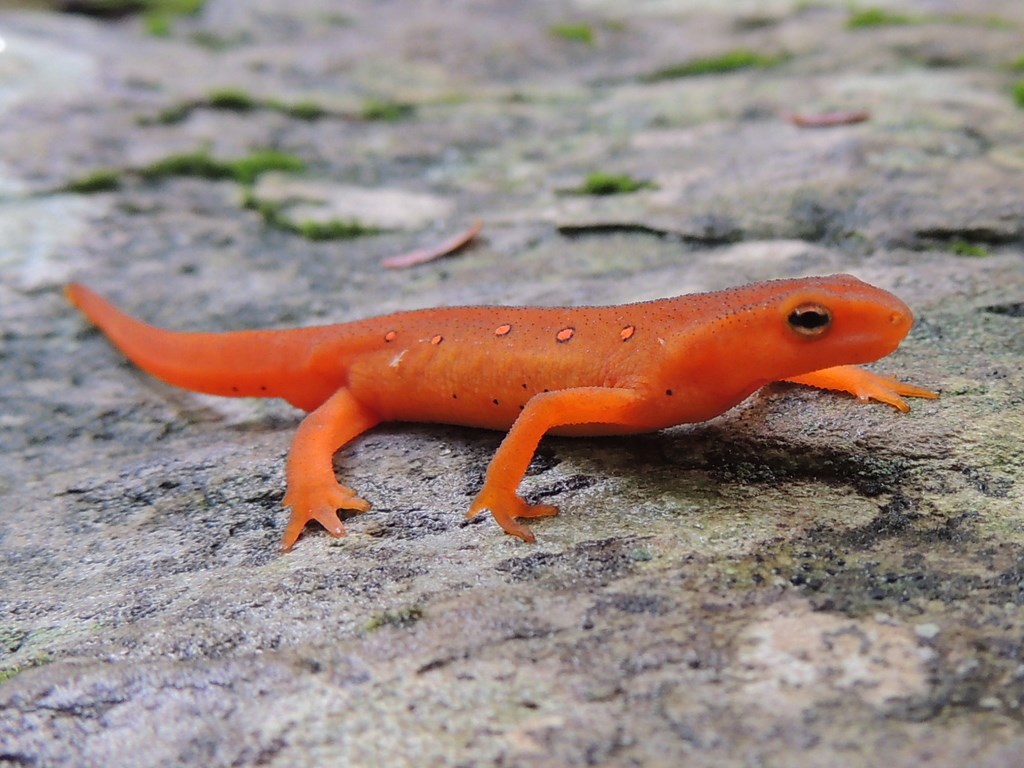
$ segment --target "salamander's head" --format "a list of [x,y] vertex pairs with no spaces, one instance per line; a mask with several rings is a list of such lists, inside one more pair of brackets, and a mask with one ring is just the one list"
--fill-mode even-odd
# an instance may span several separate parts
[[898,347],[913,326],[913,315],[909,307],[889,292],[862,282],[848,274],[832,274],[824,277],[778,282],[761,307],[752,307],[755,314],[764,314],[773,320],[771,333],[782,366],[795,366],[805,373],[833,366],[855,365],[884,357]]
[[908,306],[891,294],[846,274],[764,282],[723,291],[686,297],[686,310],[693,313],[692,322],[682,323],[683,331],[670,339],[667,354],[672,378],[687,382],[695,377],[714,378],[720,390],[737,401],[764,384],[834,366],[867,363],[893,352],[908,332],[914,320]]

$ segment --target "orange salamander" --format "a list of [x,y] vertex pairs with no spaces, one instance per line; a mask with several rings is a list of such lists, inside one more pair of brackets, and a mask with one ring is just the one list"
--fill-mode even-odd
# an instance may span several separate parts
[[163,381],[198,392],[237,397],[278,397],[309,413],[299,425],[287,460],[285,505],[293,510],[280,546],[289,550],[312,519],[337,538],[346,534],[336,510],[366,511],[371,505],[336,479],[332,457],[337,450],[382,421],[438,422],[508,431],[489,466],[484,484],[469,509],[468,518],[488,509],[506,533],[533,542],[534,534],[518,520],[558,514],[555,505],[530,505],[516,492],[543,434],[610,435],[643,432],[709,419],[725,412],[771,381],[786,381],[845,392],[910,410],[901,396],[935,398],[938,394],[854,367],[892,353],[912,327],[912,312],[899,298],[846,274],[763,282],[725,290],[617,306],[549,307],[469,306],[408,311],[343,324],[295,329],[212,333],[165,331],[132,318],[83,285],[70,284],[66,296],[135,364]]

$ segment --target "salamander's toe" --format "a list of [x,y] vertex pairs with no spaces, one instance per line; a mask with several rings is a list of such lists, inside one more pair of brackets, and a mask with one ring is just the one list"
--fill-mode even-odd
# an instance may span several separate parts
[[367,511],[371,505],[348,488],[336,483],[326,487],[306,487],[300,486],[289,490],[284,499],[284,505],[292,508],[291,517],[282,537],[280,548],[281,552],[290,550],[301,534],[307,524],[311,521],[319,522],[331,536],[338,538],[346,535],[345,528],[337,513],[338,509],[351,510],[358,513]]
[[556,505],[545,504],[527,505],[522,509],[517,512],[516,517],[523,518],[530,518],[551,517],[559,514],[559,509]]
[[531,505],[514,493],[503,493],[494,491],[485,487],[474,500],[467,514],[467,519],[471,519],[486,509],[507,534],[529,543],[535,542],[536,538],[530,528],[517,522],[517,518],[528,518],[548,517],[557,515],[559,511],[556,506],[547,504]]

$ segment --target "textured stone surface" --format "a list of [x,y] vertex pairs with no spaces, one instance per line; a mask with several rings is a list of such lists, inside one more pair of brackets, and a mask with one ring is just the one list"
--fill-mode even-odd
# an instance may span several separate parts
[[[104,21],[37,10],[0,10],[0,646],[0,765],[503,765],[1018,766],[1024,746],[1024,514],[1021,510],[1024,463],[1024,112],[1012,102],[1013,63],[1024,49],[1024,9],[1016,2],[898,4],[917,23],[851,30],[846,4],[672,2],[374,2],[209,0],[198,17],[174,20],[170,38],[151,37],[138,17]],[[336,322],[404,308],[461,303],[595,303],[631,301],[783,276],[848,271],[900,294],[919,319],[900,351],[874,368],[943,392],[908,413],[778,384],[711,423],[623,439],[544,441],[523,490],[562,506],[562,516],[535,524],[536,546],[505,538],[490,520],[462,520],[501,435],[443,426],[383,425],[338,455],[338,474],[375,505],[337,542],[310,528],[291,554],[278,555],[284,457],[299,414],[284,403],[224,400],[171,390],[133,369],[63,301],[62,284],[80,278],[147,320],[175,328],[222,329]],[[362,217],[388,231],[351,240],[316,243],[268,224],[244,202],[251,191],[231,179],[145,178],[156,161],[199,150],[226,162],[267,148],[296,155],[308,170],[261,179],[255,190],[280,205],[320,204],[330,218]],[[684,61],[740,48],[783,57],[775,67],[650,82],[648,75]],[[379,259],[441,240],[479,217],[484,236],[459,255],[408,271],[382,270]],[[626,173],[655,187],[605,198],[573,193],[591,172]],[[797,129],[782,114],[870,109],[870,121],[827,129]],[[58,191],[102,168],[118,174],[119,188],[89,196]],[[244,90],[255,104],[243,113],[210,106],[217,89]],[[397,121],[366,120],[368,104],[412,107]],[[554,34],[558,24],[590,24],[591,44]],[[308,121],[285,107],[315,101],[327,114]]]

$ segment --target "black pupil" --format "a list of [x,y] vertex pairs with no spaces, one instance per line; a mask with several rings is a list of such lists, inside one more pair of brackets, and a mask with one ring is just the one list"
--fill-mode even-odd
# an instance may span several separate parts
[[824,311],[813,309],[799,309],[792,312],[789,318],[790,324],[795,327],[810,330],[815,330],[823,327],[828,324],[830,319],[828,313]]

